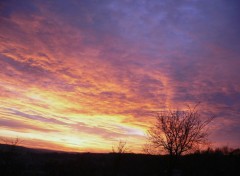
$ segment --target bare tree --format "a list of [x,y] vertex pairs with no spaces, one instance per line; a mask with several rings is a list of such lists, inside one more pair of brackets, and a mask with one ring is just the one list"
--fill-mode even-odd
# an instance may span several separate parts
[[112,152],[115,153],[122,154],[123,153],[130,152],[129,148],[127,146],[127,142],[125,141],[119,140],[118,144],[116,146],[112,146]]
[[8,146],[7,151],[10,152],[14,152],[17,146],[18,146],[24,141],[20,140],[17,136],[16,138],[10,138],[12,139],[6,138],[0,138],[0,144],[4,144]]
[[21,140],[17,137],[13,139],[1,138],[0,139],[1,143],[8,145],[15,146],[17,146],[23,141]]
[[112,146],[112,152],[114,153],[114,157],[115,156],[112,164],[113,164],[112,168],[113,168],[112,172],[114,172],[110,175],[119,175],[120,168],[122,164],[122,160],[124,157],[124,155],[122,154],[130,152],[129,148],[127,146],[127,142],[122,140],[119,140],[117,144]]
[[200,115],[196,108],[197,108],[197,105],[193,108],[188,107],[188,110],[184,111],[171,111],[171,110],[159,113],[158,112],[156,118],[157,122],[148,132],[148,138],[152,148],[161,149],[166,152],[172,156],[179,156],[184,153],[192,151],[201,144],[205,144],[207,142],[208,132],[206,126],[213,120],[213,116],[204,120],[202,120]]

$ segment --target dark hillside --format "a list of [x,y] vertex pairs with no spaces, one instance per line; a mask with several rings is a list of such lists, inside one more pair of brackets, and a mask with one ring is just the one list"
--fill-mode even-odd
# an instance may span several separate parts
[[183,175],[190,176],[194,175],[199,176],[212,175],[240,175],[239,162],[240,164],[240,155],[236,154],[223,155],[222,153],[205,153],[189,155],[178,158],[175,162],[170,160],[169,156],[157,156],[138,154],[115,154],[111,153],[107,154],[81,153],[63,153],[50,151],[29,149],[22,147],[15,147],[14,150],[10,146],[2,145],[0,147],[0,166],[1,176],[18,176],[16,175],[24,176],[28,175],[41,176],[81,176],[79,175],[88,176],[100,176],[98,175],[109,176],[114,175],[130,176],[134,175],[141,176],[168,175],[168,170],[172,165],[172,175]]

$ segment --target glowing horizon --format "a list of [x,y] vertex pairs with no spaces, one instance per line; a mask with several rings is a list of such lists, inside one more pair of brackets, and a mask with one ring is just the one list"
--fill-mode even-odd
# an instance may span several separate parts
[[25,0],[21,1],[12,0],[0,2],[0,127],[0,136],[7,137],[18,137],[24,139],[23,146],[69,151],[98,152],[110,152],[113,144],[120,140],[125,140],[134,152],[141,152],[142,146],[146,141],[145,137],[146,131],[154,120],[153,111],[170,108],[184,108],[187,103],[191,105],[201,101],[200,112],[216,114],[217,118],[211,125],[211,132],[210,139],[215,146],[228,145],[232,147],[239,147],[240,113],[240,80],[238,71],[240,63],[239,7],[237,1],[228,2],[222,1],[184,1],[180,2],[164,1],[103,1],[99,2],[91,1],[35,1]]

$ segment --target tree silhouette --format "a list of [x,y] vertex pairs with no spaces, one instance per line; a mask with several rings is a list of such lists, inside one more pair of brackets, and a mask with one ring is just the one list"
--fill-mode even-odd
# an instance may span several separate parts
[[127,142],[125,141],[119,140],[117,145],[116,146],[112,146],[112,152],[115,153],[122,154],[123,153],[130,152],[129,148],[127,146]]
[[148,129],[148,137],[151,147],[157,149],[161,149],[168,153],[169,155],[174,156],[179,156],[185,153],[197,148],[200,144],[204,144],[207,142],[208,132],[206,126],[213,120],[213,116],[206,119],[207,120],[202,120],[200,115],[196,108],[197,108],[197,104],[193,109],[188,105],[188,110],[184,111],[173,111],[171,110],[159,113],[157,113],[156,119],[157,121],[149,131]]
[[7,149],[8,152],[15,152],[16,147],[20,145],[23,141],[18,138],[19,137],[8,139],[10,138],[2,138],[1,136],[0,140],[0,144],[4,144],[8,146]]

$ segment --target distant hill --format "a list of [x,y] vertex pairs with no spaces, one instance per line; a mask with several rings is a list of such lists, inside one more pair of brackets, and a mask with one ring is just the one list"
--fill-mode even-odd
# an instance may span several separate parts
[[6,144],[0,144],[0,150],[1,152],[5,152],[10,150],[14,150],[13,149],[17,152],[24,152],[39,153],[64,153],[64,152],[52,150],[44,149],[37,149],[29,148],[21,146],[14,146]]

